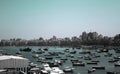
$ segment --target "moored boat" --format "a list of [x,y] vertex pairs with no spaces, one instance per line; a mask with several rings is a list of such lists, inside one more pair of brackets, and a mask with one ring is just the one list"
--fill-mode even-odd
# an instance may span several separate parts
[[66,67],[62,70],[65,72],[73,72],[74,68],[68,67]]
[[87,62],[87,64],[98,64],[98,62]]
[[108,62],[113,63],[119,61],[118,59],[112,59],[108,60]]
[[120,62],[117,62],[113,65],[116,67],[120,67]]
[[50,74],[45,70],[41,70],[41,73],[39,74]]
[[75,66],[85,66],[85,63],[81,62],[72,62],[72,65]]
[[44,63],[43,65],[43,69],[49,72],[51,71],[51,69],[49,65],[50,64]]
[[93,69],[88,69],[88,73],[91,73],[95,71],[97,69],[91,68]]
[[105,70],[105,67],[103,66],[94,66],[91,68],[96,69],[100,69]]
[[26,48],[20,48],[20,51],[30,52],[32,49],[28,47]]
[[111,71],[107,71],[109,72],[106,72],[106,74],[118,74],[116,73]]
[[52,67],[52,71],[51,69],[50,74],[66,74],[62,71],[64,70],[62,70],[58,67]]

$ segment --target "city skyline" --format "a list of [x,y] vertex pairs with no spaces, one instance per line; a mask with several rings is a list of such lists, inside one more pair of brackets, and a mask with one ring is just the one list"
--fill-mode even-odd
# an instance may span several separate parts
[[0,24],[0,39],[18,38],[29,39],[37,38],[42,37],[46,39],[46,38],[50,38],[54,35],[60,38],[68,37],[77,36],[81,35],[83,31],[89,32],[93,32],[95,31],[105,36],[115,36],[115,35],[120,33],[120,13],[120,1],[118,0],[94,0],[33,0],[35,1],[29,0],[22,0],[18,1],[14,0],[8,1],[10,0],[0,0]]

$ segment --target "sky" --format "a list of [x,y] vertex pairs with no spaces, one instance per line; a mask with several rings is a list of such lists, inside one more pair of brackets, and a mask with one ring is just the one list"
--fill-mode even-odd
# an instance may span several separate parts
[[108,36],[115,36],[115,35],[120,33],[120,0],[0,0],[0,39],[20,38],[27,39],[39,38],[40,37],[46,38],[50,38],[54,35],[58,37],[59,38],[67,37],[78,36],[82,34],[82,32],[86,31],[87,32],[93,32],[95,31],[99,33],[100,34]]

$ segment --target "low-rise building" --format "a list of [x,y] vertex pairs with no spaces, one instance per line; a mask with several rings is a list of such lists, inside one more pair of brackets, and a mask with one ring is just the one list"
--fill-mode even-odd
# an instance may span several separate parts
[[21,71],[27,73],[28,66],[29,64],[29,60],[25,58],[17,56],[9,55],[4,55],[0,56],[0,70],[4,70],[4,69],[8,71],[11,70],[17,71]]

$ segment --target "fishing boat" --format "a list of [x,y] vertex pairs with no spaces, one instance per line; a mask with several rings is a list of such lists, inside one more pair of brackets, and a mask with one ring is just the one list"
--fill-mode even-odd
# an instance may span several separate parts
[[113,63],[119,61],[118,59],[112,59],[108,60],[108,62]]
[[75,66],[85,66],[85,63],[81,62],[72,62],[72,65]]
[[20,48],[20,51],[30,52],[32,49],[28,47],[26,48]]
[[41,70],[40,73],[41,74],[50,74],[45,70]]
[[63,70],[62,70],[58,67],[52,67],[52,71],[51,69],[50,74],[65,74]]
[[44,63],[43,65],[43,69],[49,72],[51,71],[51,69],[49,65],[50,64]]
[[46,56],[45,58],[48,60],[52,60],[54,58],[51,56]]
[[28,65],[32,68],[37,67],[37,64],[35,64],[32,62]]
[[111,71],[107,71],[109,72],[106,72],[106,74],[118,74],[116,73]]
[[37,54],[33,54],[32,57],[34,58],[38,58],[40,56]]
[[84,56],[84,60],[91,60],[93,59],[89,56]]
[[88,73],[91,73],[95,71],[97,69],[91,68],[93,69],[88,69]]
[[60,64],[58,65],[62,65],[62,61],[60,60],[56,60],[55,58],[54,62]]
[[93,60],[90,62],[97,62],[97,63],[101,61],[97,60]]
[[75,51],[71,51],[70,54],[75,54],[77,52]]
[[42,50],[47,51],[48,51],[48,48],[45,48]]
[[99,64],[96,62],[87,62],[87,64]]
[[62,70],[65,72],[73,72],[74,68],[68,67],[66,67]]
[[115,51],[116,53],[120,53],[120,49],[116,49]]
[[113,65],[116,67],[120,67],[120,62],[117,62]]
[[59,67],[59,64],[54,62],[48,62],[49,66],[52,67]]
[[105,67],[103,66],[94,66],[91,68],[96,69],[100,69],[105,70]]
[[22,54],[19,50],[17,53],[16,51],[16,55],[21,55]]

